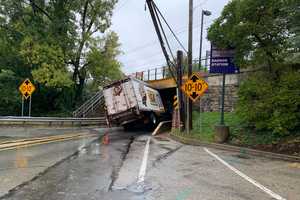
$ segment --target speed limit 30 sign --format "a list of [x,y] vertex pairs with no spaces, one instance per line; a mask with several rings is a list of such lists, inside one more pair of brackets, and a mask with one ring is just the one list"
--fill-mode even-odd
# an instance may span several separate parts
[[184,84],[181,88],[186,95],[193,101],[195,102],[199,97],[203,95],[208,88],[208,84],[195,73],[194,72]]

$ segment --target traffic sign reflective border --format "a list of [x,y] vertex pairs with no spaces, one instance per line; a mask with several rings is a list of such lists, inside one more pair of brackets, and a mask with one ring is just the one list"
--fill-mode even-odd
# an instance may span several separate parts
[[193,73],[189,78],[182,86],[181,88],[184,93],[194,102],[205,93],[208,88],[208,84],[195,73]]

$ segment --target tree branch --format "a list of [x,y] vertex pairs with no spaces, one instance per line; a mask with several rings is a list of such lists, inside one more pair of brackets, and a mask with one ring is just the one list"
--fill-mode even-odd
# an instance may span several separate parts
[[28,0],[31,2],[29,3],[25,1],[27,0],[23,0],[23,2],[31,6],[34,12],[35,12],[36,8],[37,9],[46,16],[52,21],[52,19],[50,15],[43,9],[36,4],[34,0]]
[[88,6],[89,0],[86,0],[84,7],[83,13],[82,16],[82,36],[85,32],[85,28],[86,18]]

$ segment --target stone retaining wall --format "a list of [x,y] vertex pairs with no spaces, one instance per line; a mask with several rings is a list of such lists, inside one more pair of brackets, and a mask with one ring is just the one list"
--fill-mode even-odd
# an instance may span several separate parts
[[[203,96],[198,101],[193,104],[194,108],[195,109],[199,109],[199,103],[202,112],[216,112],[220,111],[221,102],[222,88],[222,75],[218,75],[220,76],[209,76],[204,79],[208,82],[209,88]],[[225,97],[224,108],[225,112],[230,112],[234,111],[238,98],[238,90],[241,78],[241,74],[233,74],[229,75],[226,75],[225,92]]]
[[[199,105],[200,103],[202,113],[203,112],[216,112],[220,111],[222,90],[221,86],[210,86],[207,92],[196,102],[194,104],[195,109],[199,109]],[[238,93],[238,85],[227,85],[225,89],[225,95],[224,108],[225,112],[230,112],[234,111],[235,106],[237,102],[238,98],[237,91]]]

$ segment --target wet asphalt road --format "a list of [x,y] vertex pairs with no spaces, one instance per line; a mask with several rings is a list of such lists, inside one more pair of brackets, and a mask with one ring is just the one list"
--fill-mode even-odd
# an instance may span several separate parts
[[[109,145],[103,145],[99,139],[92,141],[86,139],[42,145],[25,149],[16,150],[9,152],[0,152],[1,169],[0,174],[1,181],[0,190],[5,192],[5,186],[14,180],[21,182],[19,177],[26,177],[29,182],[13,190],[1,199],[15,199],[38,200],[44,199],[57,200],[97,199],[102,200],[153,200],[157,199],[162,200],[257,200],[263,200],[280,199],[300,200],[300,164],[243,155],[235,153],[200,147],[186,146],[164,137],[149,139],[149,134],[145,133],[134,133],[114,132]],[[243,177],[211,155],[208,151],[217,156],[229,165],[247,176],[250,181]],[[20,166],[24,165],[24,154],[28,160],[26,169],[16,167],[16,159],[20,157]],[[146,168],[143,181],[139,182],[141,169],[146,159]],[[149,151],[145,160],[145,146],[149,140]],[[68,158],[54,166],[51,165],[64,158]],[[40,163],[44,163],[45,168],[39,168]],[[34,175],[36,176],[34,180],[29,181]],[[264,187],[270,191],[265,192]],[[263,188],[258,187],[258,182]],[[44,172],[37,176],[38,172]],[[16,168],[11,170],[12,165]],[[26,175],[32,174],[31,178]],[[7,181],[3,182],[5,176]],[[255,181],[254,185],[251,180]]]
[[11,141],[19,139],[25,139],[37,137],[42,137],[53,136],[71,133],[84,133],[93,132],[94,130],[90,128],[71,127],[69,128],[54,128],[48,127],[50,128],[40,127],[33,128],[29,127],[1,127],[0,130],[0,142]]

